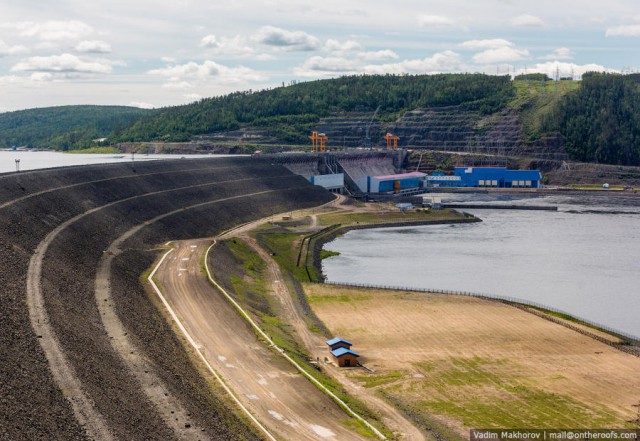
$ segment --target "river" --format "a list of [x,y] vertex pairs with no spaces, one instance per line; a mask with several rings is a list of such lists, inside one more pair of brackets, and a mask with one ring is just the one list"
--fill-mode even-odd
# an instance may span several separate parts
[[527,211],[464,209],[483,219],[482,223],[359,230],[352,231],[324,246],[340,255],[323,260],[323,271],[328,281],[364,283],[429,289],[464,291],[512,297],[549,306],[640,338],[640,197],[607,193],[598,195],[564,195],[535,197],[477,194],[442,194],[443,202],[496,202],[558,206],[558,211]]
[[[31,170],[55,167],[79,165],[101,164],[112,163],[131,163],[132,159],[131,154],[95,154],[67,153],[48,151],[0,151],[0,173],[12,172],[16,172],[16,160],[19,160],[19,167],[21,171]],[[217,155],[199,154],[195,155],[157,154],[135,154],[132,161],[140,161],[184,158],[189,159],[219,157],[230,156],[228,155]]]

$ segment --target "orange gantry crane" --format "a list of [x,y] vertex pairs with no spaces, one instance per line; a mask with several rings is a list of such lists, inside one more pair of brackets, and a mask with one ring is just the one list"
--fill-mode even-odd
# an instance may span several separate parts
[[324,133],[318,133],[317,131],[313,131],[311,136],[308,137],[312,142],[312,153],[321,152],[326,152],[326,142],[328,138]]
[[393,144],[393,148],[395,151],[398,147],[399,136],[395,136],[388,132],[384,138],[387,142],[387,150],[391,150],[392,146],[392,142]]

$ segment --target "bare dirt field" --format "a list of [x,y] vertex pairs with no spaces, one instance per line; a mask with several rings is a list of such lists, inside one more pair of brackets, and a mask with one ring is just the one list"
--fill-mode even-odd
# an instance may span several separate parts
[[354,343],[353,349],[362,355],[361,362],[376,373],[354,368],[343,370],[343,381],[377,392],[428,426],[445,426],[468,438],[468,428],[612,428],[635,427],[629,421],[636,417],[636,405],[640,400],[640,359],[529,313],[498,302],[466,297],[409,292],[361,290],[310,284],[305,289],[313,310],[332,332]]

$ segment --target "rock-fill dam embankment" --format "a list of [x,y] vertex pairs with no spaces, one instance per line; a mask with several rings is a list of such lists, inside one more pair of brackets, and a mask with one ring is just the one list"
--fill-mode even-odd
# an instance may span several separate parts
[[[226,228],[274,213],[318,205],[331,200],[331,195],[281,166],[251,158],[218,158],[209,160],[180,160],[119,165],[89,166],[0,175],[0,382],[3,392],[0,397],[0,439],[86,439],[92,436],[117,439],[259,439],[258,435],[226,407],[226,399],[213,393],[210,384],[199,374],[182,345],[140,281],[140,275],[159,256],[152,246],[171,240],[215,235]],[[104,306],[97,303],[106,302],[113,308],[133,349],[134,363],[115,349],[113,334],[105,329]],[[109,275],[105,283],[111,294],[110,298],[96,298],[97,274],[111,244],[119,240],[117,253],[110,252]],[[170,398],[157,401],[141,385],[141,378],[149,374],[157,394]],[[74,378],[67,384],[51,366]],[[61,361],[52,360],[52,346],[62,353]],[[184,410],[161,409],[168,401]],[[168,421],[169,411],[176,421]],[[38,294],[43,308],[38,307]]]

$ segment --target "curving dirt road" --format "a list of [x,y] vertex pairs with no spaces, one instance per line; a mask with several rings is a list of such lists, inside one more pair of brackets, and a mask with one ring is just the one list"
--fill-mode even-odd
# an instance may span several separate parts
[[209,244],[205,241],[176,242],[176,250],[161,265],[156,277],[162,288],[163,293],[190,334],[201,346],[208,361],[234,391],[242,403],[278,438],[304,440],[347,440],[364,438],[346,429],[341,422],[349,418],[335,403],[299,374],[283,359],[259,341],[254,332],[238,313],[209,283],[205,275],[201,273],[200,261]]
[[[293,303],[293,296],[289,291],[282,275],[280,268],[271,255],[265,251],[249,233],[258,226],[268,221],[263,219],[240,226],[221,235],[219,239],[228,239],[234,237],[238,237],[247,243],[267,264],[269,277],[268,281],[273,295],[278,299],[284,316],[304,345],[309,354],[314,358],[323,359],[327,354],[327,349],[324,338],[310,331],[304,319]],[[341,384],[352,394],[365,402],[373,409],[379,412],[385,424],[404,440],[421,441],[431,438],[420,430],[400,412],[395,408],[374,394],[361,387],[344,375],[339,369],[327,364],[324,368],[330,370],[333,376],[340,379]],[[365,207],[346,207],[341,205],[346,201],[346,197],[337,194],[335,200],[311,210],[305,210],[297,212],[297,218],[308,214],[312,217],[312,229],[318,227],[318,213],[327,208],[338,208],[346,212],[359,211],[377,211],[377,208]]]
[[[245,233],[237,235],[243,240],[266,262],[269,272],[270,282],[272,289],[282,308],[283,313],[287,321],[293,328],[312,358],[323,359],[328,353],[325,338],[310,331],[304,319],[294,305],[291,294],[283,280],[283,276],[278,265],[272,257],[258,244],[256,240]],[[324,368],[330,371],[333,376],[340,379],[341,384],[352,394],[380,413],[386,425],[394,430],[403,440],[420,441],[427,439],[422,432],[395,408],[374,394],[370,393],[350,379],[339,368],[325,363]]]

